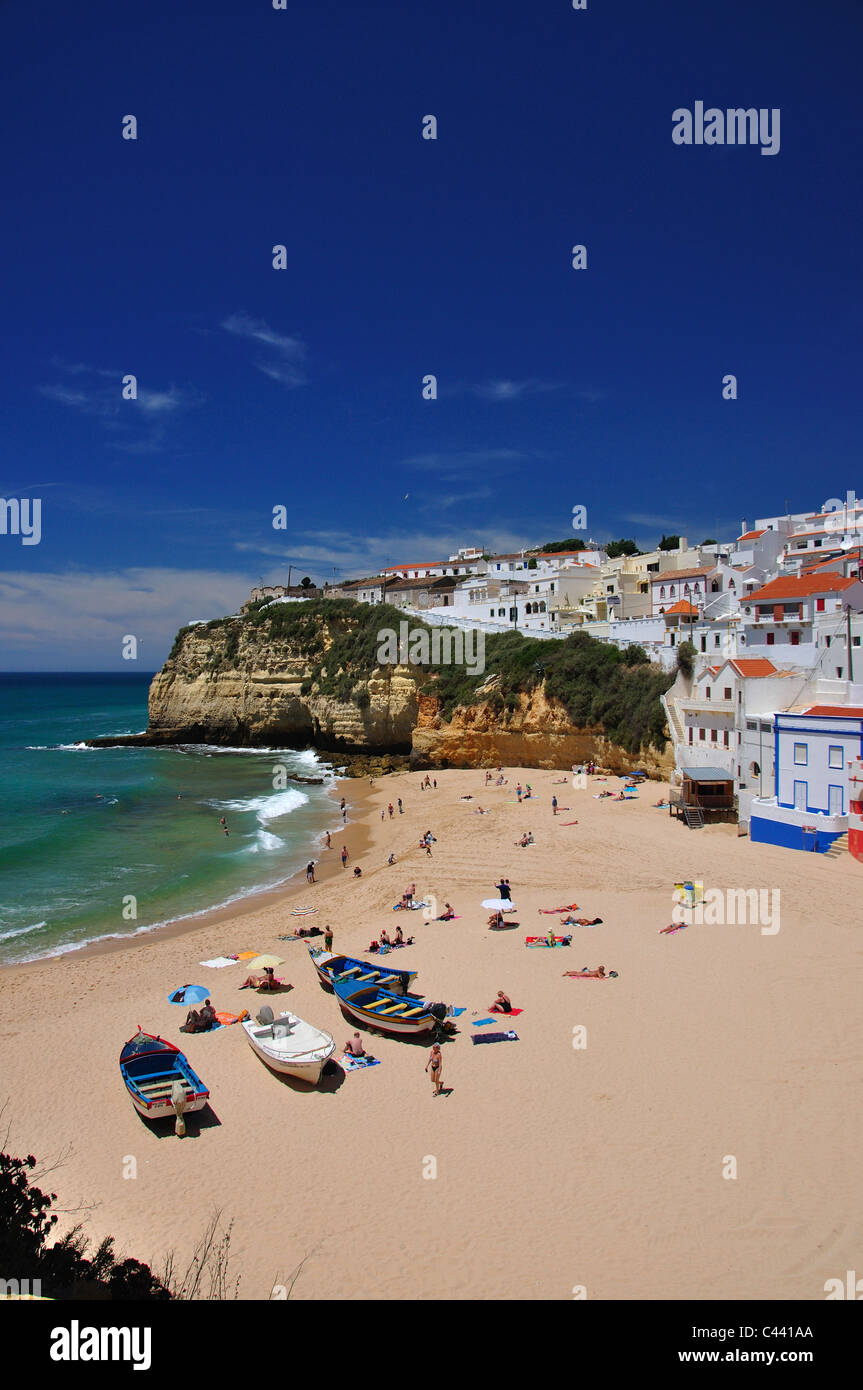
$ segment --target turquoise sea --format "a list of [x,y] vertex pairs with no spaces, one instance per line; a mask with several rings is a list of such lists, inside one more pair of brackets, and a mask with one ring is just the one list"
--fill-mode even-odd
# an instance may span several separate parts
[[[149,674],[0,674],[0,963],[28,960],[67,951],[100,937],[124,936],[234,900],[283,881],[313,858],[324,831],[335,828],[340,816],[327,789],[335,783],[333,769],[314,752],[227,750],[211,746],[87,749],[85,738],[139,732],[146,728]],[[323,787],[283,783],[280,766],[289,774],[325,777]],[[224,817],[230,834],[226,837],[219,818]]]

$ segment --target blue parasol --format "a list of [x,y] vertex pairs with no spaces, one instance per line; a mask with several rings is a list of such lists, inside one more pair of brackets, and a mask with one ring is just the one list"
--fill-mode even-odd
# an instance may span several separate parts
[[186,985],[172,992],[168,997],[168,1003],[189,1006],[204,1002],[210,995],[210,990],[204,987],[195,985]]

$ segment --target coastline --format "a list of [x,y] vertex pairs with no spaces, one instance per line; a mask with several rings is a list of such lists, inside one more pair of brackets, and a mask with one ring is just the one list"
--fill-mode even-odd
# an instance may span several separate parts
[[[232,900],[121,935],[101,937],[74,947],[64,947],[31,960],[14,962],[0,962],[0,974],[30,971],[72,958],[87,959],[132,950],[146,943],[177,938],[262,911],[279,907],[282,902],[289,904],[310,886],[305,883],[304,870],[297,870],[278,885],[252,890]],[[369,845],[368,818],[369,789],[368,781],[336,776],[326,793],[335,801],[334,816],[339,817],[338,805],[346,783],[357,788],[348,805],[356,811],[350,816],[343,832],[338,825],[331,833],[333,841],[332,859],[316,858],[316,873],[319,883],[331,878],[339,865],[334,842],[342,832],[352,857],[365,853]],[[328,853],[319,841],[324,832],[311,837],[306,853],[311,857]]]

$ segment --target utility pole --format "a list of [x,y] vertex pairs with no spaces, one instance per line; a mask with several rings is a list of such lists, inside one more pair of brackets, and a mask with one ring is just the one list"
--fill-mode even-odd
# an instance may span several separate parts
[[851,606],[849,602],[846,608],[846,634],[848,665],[848,675],[849,683],[853,681],[852,629],[851,628]]

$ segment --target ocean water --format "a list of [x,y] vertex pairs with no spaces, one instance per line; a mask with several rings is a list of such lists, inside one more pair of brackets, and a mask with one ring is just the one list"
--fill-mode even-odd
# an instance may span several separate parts
[[[333,787],[334,771],[313,752],[226,750],[214,747],[86,749],[82,739],[141,731],[146,727],[149,675],[34,674],[0,674],[0,963],[30,960],[71,950],[100,937],[127,936],[279,884],[305,865],[326,829],[334,830],[341,819],[327,787]],[[279,765],[289,774],[325,777],[325,786],[278,784]],[[225,817],[229,833],[226,837],[219,818]]]

